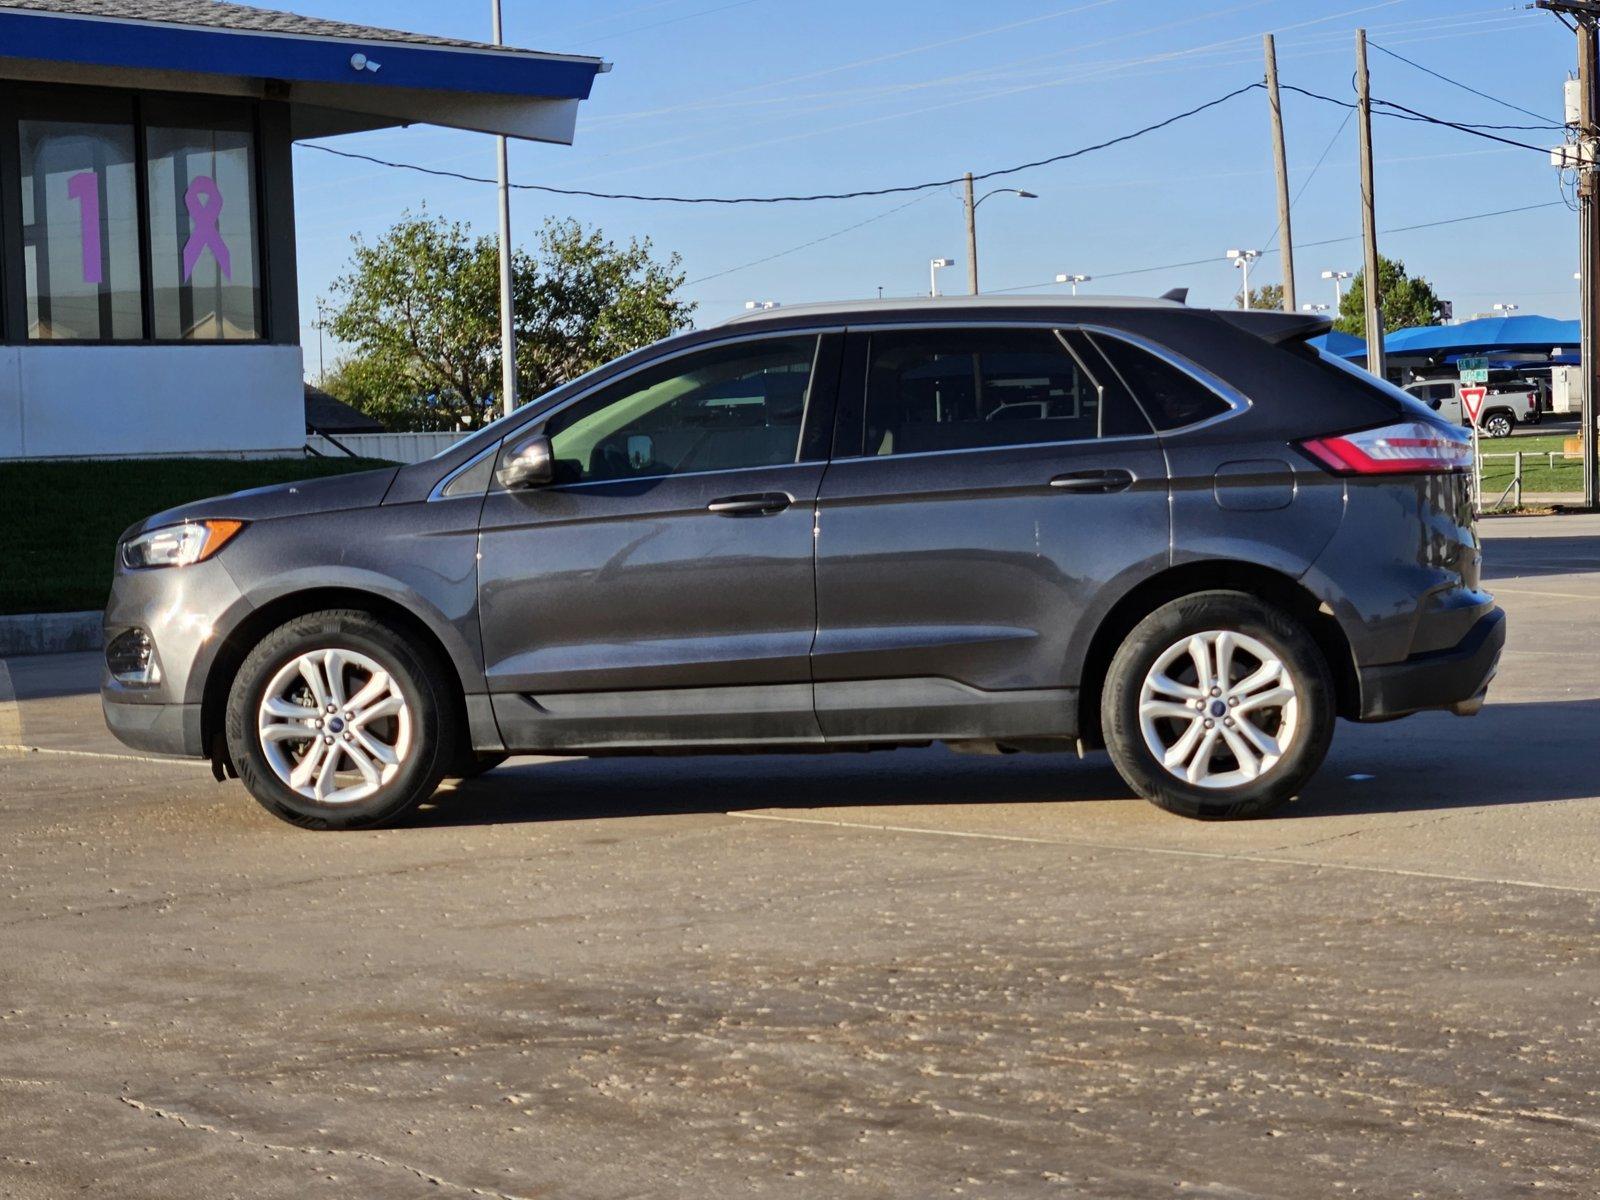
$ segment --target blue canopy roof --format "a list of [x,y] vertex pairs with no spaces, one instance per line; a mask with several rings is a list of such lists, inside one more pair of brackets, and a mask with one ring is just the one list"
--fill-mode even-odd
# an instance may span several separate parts
[[1558,347],[1577,347],[1580,339],[1580,324],[1577,320],[1564,321],[1536,315],[1481,318],[1452,325],[1419,327],[1395,331],[1385,336],[1385,351],[1390,355],[1465,353],[1469,351],[1538,351],[1547,353]]
[[1336,330],[1332,330],[1325,334],[1309,339],[1309,344],[1339,357],[1353,359],[1366,357],[1367,347],[1365,340]]

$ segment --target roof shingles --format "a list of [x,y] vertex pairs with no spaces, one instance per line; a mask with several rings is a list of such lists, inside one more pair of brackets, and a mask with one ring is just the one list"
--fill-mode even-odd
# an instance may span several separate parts
[[490,51],[518,52],[512,48],[304,16],[284,11],[210,0],[0,0],[0,12],[8,9],[62,15],[72,15],[263,33],[402,43]]

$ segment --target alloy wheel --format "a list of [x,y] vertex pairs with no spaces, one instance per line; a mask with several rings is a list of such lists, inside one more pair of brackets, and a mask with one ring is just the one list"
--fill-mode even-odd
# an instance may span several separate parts
[[412,719],[409,706],[396,680],[370,657],[348,649],[328,648],[302,653],[283,666],[267,685],[258,708],[257,728],[265,760],[282,783],[303,796],[323,804],[350,804],[370,797],[398,773],[412,746]]
[[1212,630],[1185,637],[1165,650],[1147,672],[1139,694],[1139,722],[1147,748],[1168,773],[1193,786],[1221,790],[1253,782],[1277,764],[1291,750],[1299,732],[1297,691],[1294,677],[1281,658],[1259,639],[1231,630]]

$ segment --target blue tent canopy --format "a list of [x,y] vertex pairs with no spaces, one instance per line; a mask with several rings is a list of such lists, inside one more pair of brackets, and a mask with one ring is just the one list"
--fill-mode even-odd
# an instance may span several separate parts
[[1580,338],[1579,321],[1563,321],[1536,315],[1514,316],[1481,318],[1454,325],[1419,327],[1395,331],[1385,336],[1385,352],[1390,355],[1434,355],[1480,351],[1536,351],[1548,353],[1558,347],[1577,347]]
[[1332,329],[1329,333],[1308,339],[1308,344],[1336,356],[1349,359],[1365,359],[1367,351],[1366,340]]

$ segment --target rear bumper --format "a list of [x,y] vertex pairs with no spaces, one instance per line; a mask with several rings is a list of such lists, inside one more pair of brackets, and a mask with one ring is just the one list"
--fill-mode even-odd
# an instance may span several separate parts
[[103,697],[102,704],[107,726],[117,739],[131,748],[154,753],[192,757],[205,757],[201,728],[201,705],[176,703],[137,703],[119,702]]
[[1504,612],[1496,607],[1479,619],[1455,647],[1415,655],[1399,663],[1359,669],[1362,720],[1383,720],[1419,711],[1464,706],[1481,697],[1496,672],[1504,644],[1506,625]]

